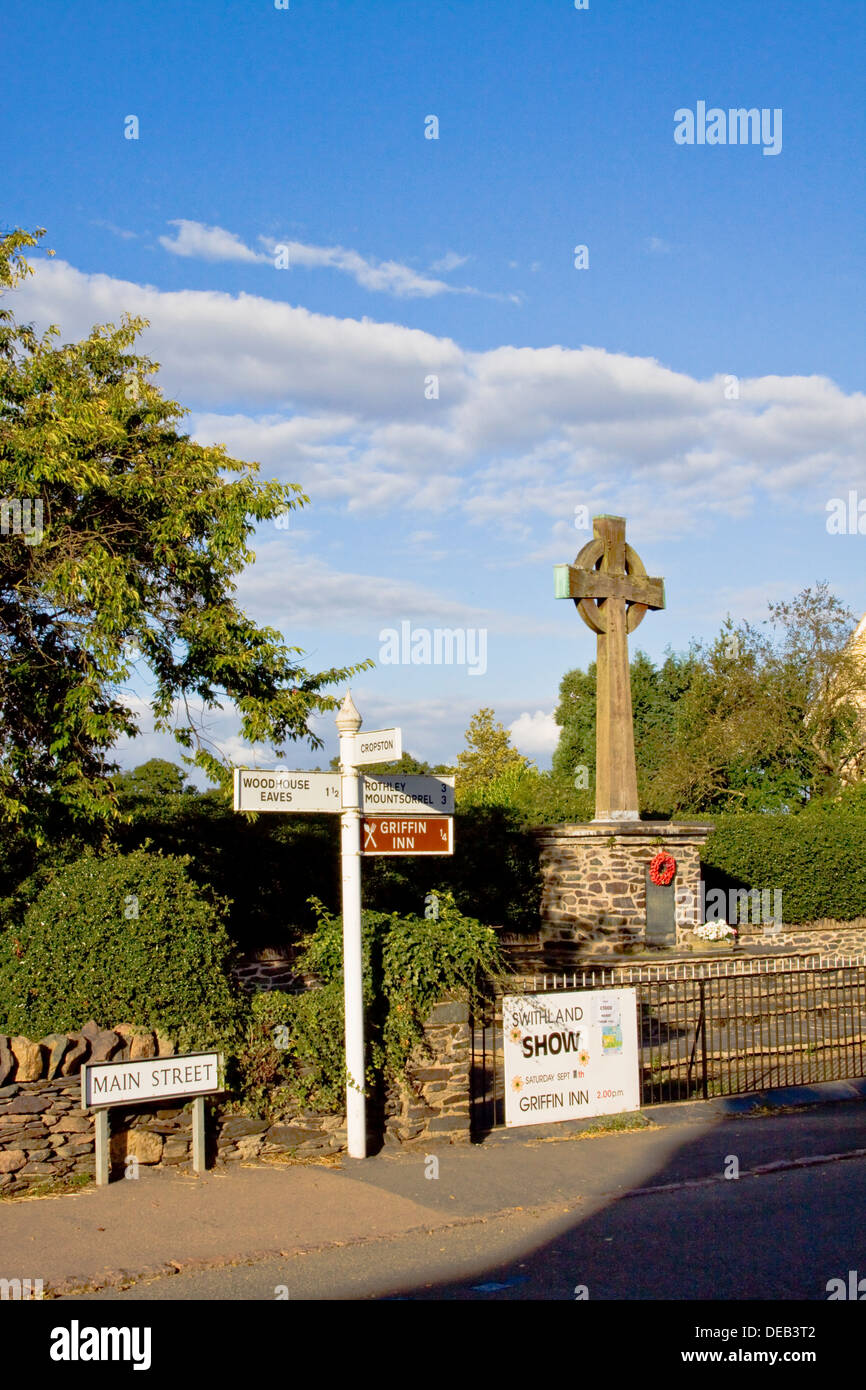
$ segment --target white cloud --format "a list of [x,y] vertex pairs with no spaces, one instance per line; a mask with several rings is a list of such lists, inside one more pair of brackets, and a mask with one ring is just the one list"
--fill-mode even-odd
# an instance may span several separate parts
[[179,229],[174,238],[160,235],[159,241],[165,250],[176,255],[215,262],[234,261],[267,263],[270,259],[266,254],[253,252],[234,234],[216,226],[211,226],[185,219],[173,219],[168,224]]
[[[495,527],[516,544],[503,548],[503,563],[526,562],[562,524],[572,520],[576,503],[633,516],[638,539],[687,536],[714,520],[742,520],[758,507],[787,499],[803,509],[866,483],[866,395],[845,392],[825,377],[741,378],[738,401],[727,400],[725,374],[701,381],[655,361],[592,348],[502,346],[485,352],[467,352],[452,340],[394,323],[326,316],[259,296],[201,291],[171,291],[82,273],[59,261],[39,261],[37,274],[14,294],[21,316],[62,324],[65,337],[82,337],[93,322],[117,321],[124,309],[152,320],[143,340],[147,351],[161,363],[164,391],[199,408],[194,422],[198,439],[223,440],[237,456],[260,459],[287,480],[300,481],[314,497],[350,509],[450,511],[481,527]],[[439,376],[439,400],[426,400],[423,386],[430,373]]]
[[534,714],[523,712],[509,727],[512,743],[520,752],[529,756],[553,754],[558,744],[560,728],[556,723],[552,714],[547,714],[538,709]]
[[[159,244],[171,254],[213,262],[241,262],[274,265],[278,252],[284,254],[289,264],[285,268],[331,268],[347,274],[365,289],[389,294],[399,298],[428,298],[443,294],[465,294],[519,301],[519,296],[491,294],[466,286],[454,286],[393,260],[377,261],[354,250],[340,246],[322,246],[298,241],[259,236],[258,240],[265,249],[258,252],[249,247],[234,232],[188,219],[172,219],[169,225],[178,229],[174,236],[159,236]],[[435,271],[448,272],[465,263],[470,257],[449,253],[430,268]]]
[[[288,633],[301,627],[353,632],[364,649],[362,655],[377,658],[379,629],[397,627],[405,619],[419,626],[484,629],[501,634],[535,636],[559,631],[553,620],[548,624],[509,613],[472,606],[408,579],[340,570],[280,539],[256,544],[256,561],[244,570],[238,581],[238,600],[243,608],[254,609],[260,621],[272,624]],[[375,650],[369,650],[371,633],[375,638]]]
[[476,291],[454,287],[441,280],[429,277],[393,260],[377,262],[353,250],[339,246],[325,247],[293,241],[281,242],[272,238],[260,238],[270,254],[265,259],[272,259],[280,245],[286,248],[290,268],[301,266],[306,268],[329,267],[350,275],[363,288],[388,293],[401,298],[422,297],[426,298],[447,293],[476,293]]
[[446,273],[468,262],[470,258],[468,255],[462,255],[452,252],[448,252],[441,258],[431,264],[430,269],[435,272],[442,273]]

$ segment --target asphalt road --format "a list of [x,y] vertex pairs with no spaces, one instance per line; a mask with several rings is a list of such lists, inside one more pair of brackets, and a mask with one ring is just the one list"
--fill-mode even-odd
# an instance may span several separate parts
[[[579,1290],[587,1300],[828,1301],[827,1282],[856,1270],[866,1276],[866,1234],[861,1217],[866,1201],[866,1157],[825,1158],[866,1146],[866,1111],[857,1104],[825,1107],[795,1114],[729,1119],[711,1126],[682,1124],[668,1129],[554,1143],[505,1133],[479,1149],[444,1152],[438,1181],[425,1181],[421,1157],[357,1164],[355,1181],[391,1194],[420,1198],[441,1215],[437,1226],[290,1255],[139,1282],[126,1291],[104,1289],[88,1297],[104,1300],[366,1300],[574,1301]],[[795,1164],[809,1158],[822,1161],[754,1173],[766,1164]],[[725,1178],[736,1157],[742,1176]],[[453,1225],[441,1225],[443,1212],[453,1212]]]

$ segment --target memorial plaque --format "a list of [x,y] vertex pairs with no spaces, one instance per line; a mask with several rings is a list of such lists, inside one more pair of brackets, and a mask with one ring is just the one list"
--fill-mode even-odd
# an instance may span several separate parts
[[670,885],[658,885],[653,882],[647,868],[646,873],[646,941],[655,945],[676,946],[675,886],[676,876]]

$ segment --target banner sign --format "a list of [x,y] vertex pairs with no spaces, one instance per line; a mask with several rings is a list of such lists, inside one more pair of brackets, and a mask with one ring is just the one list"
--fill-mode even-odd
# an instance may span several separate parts
[[626,988],[507,996],[503,1000],[503,1037],[506,1126],[517,1126],[578,1119],[639,1109],[640,1103],[636,990]]

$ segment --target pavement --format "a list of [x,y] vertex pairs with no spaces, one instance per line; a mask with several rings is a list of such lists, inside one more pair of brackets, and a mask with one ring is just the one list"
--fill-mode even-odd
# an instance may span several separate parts
[[182,1297],[178,1277],[299,1257],[396,1246],[404,1237],[450,1235],[483,1249],[487,1237],[522,1230],[533,1240],[637,1196],[675,1201],[680,1190],[730,1189],[731,1159],[736,1159],[739,1178],[759,1183],[779,1174],[866,1159],[866,1080],[786,1089],[744,1097],[650,1107],[623,1119],[635,1127],[616,1131],[599,1128],[610,1121],[552,1124],[495,1131],[482,1142],[383,1153],[361,1161],[347,1158],[234,1165],[200,1175],[176,1169],[141,1169],[139,1179],[54,1196],[0,1200],[0,1278],[42,1278],[45,1297],[112,1297],[159,1285],[163,1298]]

